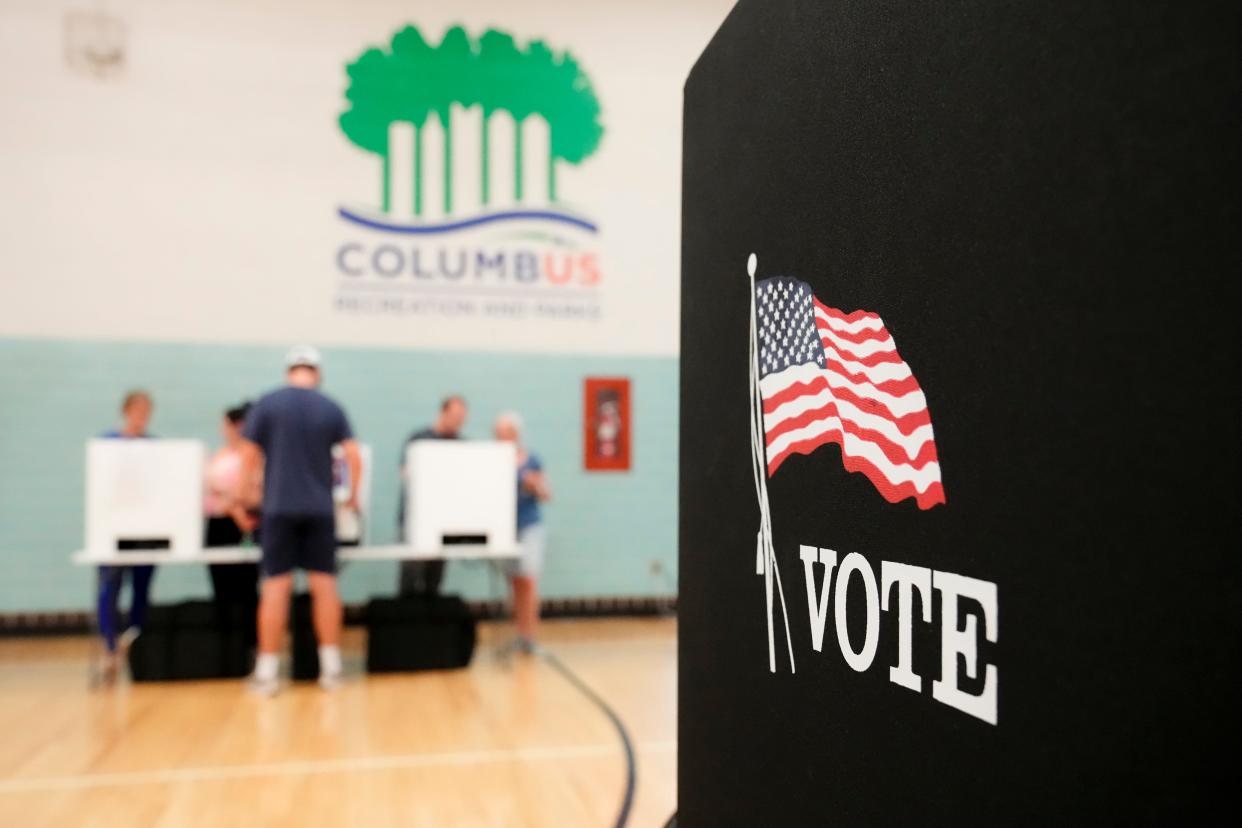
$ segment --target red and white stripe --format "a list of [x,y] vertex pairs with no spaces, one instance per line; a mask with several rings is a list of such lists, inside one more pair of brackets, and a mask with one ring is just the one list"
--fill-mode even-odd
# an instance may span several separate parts
[[840,446],[846,470],[863,473],[890,503],[913,497],[921,510],[946,502],[930,418],[923,392],[879,316],[862,311],[846,314],[815,301],[816,326],[824,347],[826,369],[813,364],[797,365],[760,379],[766,442],[767,465],[769,477],[792,454],[808,454],[829,442]]

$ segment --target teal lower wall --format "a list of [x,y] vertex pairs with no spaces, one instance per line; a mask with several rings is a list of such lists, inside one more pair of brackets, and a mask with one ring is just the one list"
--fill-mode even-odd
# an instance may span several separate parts
[[[451,391],[465,395],[471,405],[466,437],[488,438],[495,414],[511,408],[525,417],[528,444],[546,463],[555,496],[544,512],[550,538],[541,589],[549,597],[612,595],[666,595],[676,592],[677,362],[675,358],[559,356],[425,352],[335,347],[324,351],[324,390],[344,405],[360,440],[374,447],[375,465],[370,521],[371,543],[395,540],[399,455],[406,435],[432,421],[440,398]],[[122,391],[135,386],[151,391],[156,405],[151,431],[159,436],[197,438],[216,446],[219,417],[225,408],[280,384],[283,349],[276,347],[18,340],[0,340],[0,612],[83,609],[89,605],[93,574],[69,563],[70,553],[82,546],[84,441],[114,425]],[[587,473],[582,460],[582,379],[592,375],[631,377],[634,447],[630,473]],[[342,592],[349,603],[394,591],[395,563],[354,563],[342,575]],[[165,566],[155,575],[155,600],[170,601],[209,593],[209,582],[202,566]],[[445,589],[478,599],[492,594],[487,572],[480,564],[450,563]]]

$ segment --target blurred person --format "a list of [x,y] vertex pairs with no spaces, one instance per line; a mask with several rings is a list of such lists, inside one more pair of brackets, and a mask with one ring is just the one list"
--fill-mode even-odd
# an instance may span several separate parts
[[[204,489],[205,547],[240,547],[257,526],[256,515],[261,498],[261,480],[258,472],[246,481],[242,480],[244,458],[242,429],[251,404],[247,402],[226,411],[219,425],[223,444],[208,461]],[[258,603],[258,565],[253,563],[211,563],[209,569],[215,599],[218,605],[241,604],[253,607]]]
[[[409,445],[418,440],[459,440],[468,412],[466,401],[462,396],[454,394],[443,399],[437,419],[431,426],[414,432],[407,439],[403,447],[400,460],[401,470],[401,490],[399,499],[398,528],[399,536],[404,543],[406,539],[405,526],[405,516],[408,482],[405,461]],[[402,561],[399,572],[399,593],[406,596],[414,594],[438,595],[447,563],[441,559],[424,561]]]
[[319,391],[321,357],[316,349],[304,346],[291,349],[286,358],[286,386],[262,397],[247,414],[243,431],[243,466],[238,493],[240,499],[265,457],[261,530],[262,574],[258,620],[258,653],[250,687],[267,696],[279,690],[279,660],[288,619],[295,567],[305,570],[312,600],[313,623],[318,643],[321,687],[329,690],[339,683],[341,675],[340,637],[342,622],[342,606],[337,588],[335,519],[333,493],[333,445],[342,445],[350,471],[351,490],[347,506],[357,512],[361,457],[344,409]]
[[504,566],[512,588],[515,625],[518,633],[517,648],[528,653],[534,651],[539,615],[538,579],[541,573],[546,539],[540,504],[550,499],[551,493],[540,459],[528,451],[522,439],[522,422],[520,416],[512,412],[499,414],[494,426],[495,439],[515,444],[517,455],[516,483],[517,487],[517,536],[519,557],[505,561]]
[[[105,651],[102,671],[105,679],[115,678],[120,661],[120,651],[126,649],[140,633],[146,619],[150,586],[154,573],[154,565],[137,565],[133,566],[100,566],[98,576],[97,624],[105,645]],[[149,439],[148,427],[154,408],[151,395],[146,390],[136,389],[125,393],[121,408],[122,422],[120,427],[106,432],[100,436],[107,439]],[[119,595],[126,574],[130,580],[131,602],[125,631],[118,636]],[[117,545],[122,549],[143,549],[142,542],[122,541]]]

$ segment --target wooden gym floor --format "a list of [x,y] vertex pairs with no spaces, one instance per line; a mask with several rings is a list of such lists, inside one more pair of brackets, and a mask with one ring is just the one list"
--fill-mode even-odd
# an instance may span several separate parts
[[[509,634],[504,625],[483,625],[473,666],[460,671],[369,677],[361,674],[361,633],[349,630],[345,646],[349,683],[332,693],[299,684],[268,700],[250,695],[235,680],[87,688],[88,638],[0,639],[0,825],[144,826],[235,825],[446,826],[612,826],[626,781],[620,740],[603,713],[554,669],[536,656],[499,657],[495,644]],[[662,826],[676,808],[676,622],[670,618],[544,622],[544,644],[610,703],[630,732],[636,750],[638,781],[630,826]]]

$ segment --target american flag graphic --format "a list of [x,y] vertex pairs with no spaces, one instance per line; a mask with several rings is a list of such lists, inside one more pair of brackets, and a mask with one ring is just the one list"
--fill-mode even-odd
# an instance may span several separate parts
[[754,292],[758,371],[767,473],[769,477],[793,454],[808,454],[830,442],[839,446],[846,470],[863,474],[889,503],[913,498],[921,510],[946,502],[930,416],[922,390],[878,314],[862,311],[847,313],[819,302],[805,281],[782,277],[757,281]]

